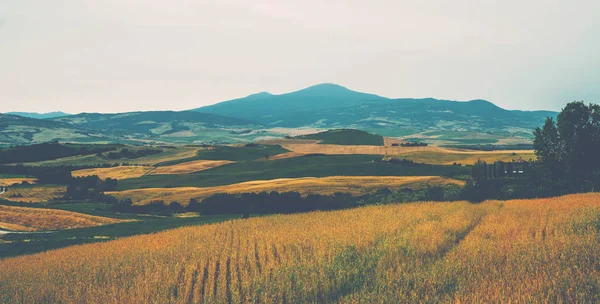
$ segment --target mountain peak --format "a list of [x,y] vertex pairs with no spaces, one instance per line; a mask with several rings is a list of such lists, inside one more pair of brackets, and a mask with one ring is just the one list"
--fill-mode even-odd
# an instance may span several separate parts
[[342,91],[347,92],[351,91],[351,90],[343,86],[332,83],[320,83],[322,84],[317,84],[298,91],[296,92],[340,92]]

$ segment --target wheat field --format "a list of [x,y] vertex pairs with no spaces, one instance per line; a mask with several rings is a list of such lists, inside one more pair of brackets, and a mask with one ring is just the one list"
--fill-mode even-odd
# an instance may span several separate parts
[[404,187],[414,189],[421,188],[427,185],[444,185],[453,184],[462,186],[465,182],[437,176],[334,176],[321,178],[308,177],[304,178],[286,178],[270,180],[260,180],[221,186],[205,187],[145,188],[111,192],[106,193],[121,199],[129,198],[136,204],[143,205],[154,201],[161,200],[168,204],[174,200],[186,206],[191,198],[200,201],[211,195],[219,193],[255,193],[275,191],[282,192],[296,191],[303,195],[314,194],[330,195],[337,192],[350,193],[354,195],[361,195],[374,192],[379,189],[387,187],[392,188]]
[[142,176],[146,174],[154,169],[153,167],[145,166],[116,166],[118,167],[101,168],[97,168],[83,169],[72,171],[72,176],[77,177],[82,177],[96,175],[101,179],[111,178],[115,179],[119,179],[136,178]]
[[163,166],[157,167],[148,174],[154,175],[165,174],[189,174],[225,165],[229,164],[234,163],[233,161],[221,160],[198,160],[167,166]]
[[60,210],[39,208],[16,207],[10,206],[0,206],[0,229],[7,229],[13,231],[28,231],[51,230],[57,230],[95,226],[122,222],[124,221],[110,218],[88,215],[79,213]]
[[55,198],[60,198],[64,196],[66,192],[66,186],[56,186],[44,185],[42,186],[11,187],[9,187],[6,193],[2,194],[1,198],[6,200],[20,202],[30,202],[34,203],[45,202]]
[[269,216],[187,228],[99,243],[76,246],[23,257],[9,258],[0,261],[0,302],[23,303],[266,303],[462,303],[500,302],[597,303],[600,299],[600,194],[593,193],[533,200],[489,201],[477,205],[464,202],[442,203],[420,203],[373,206],[341,211]]
[[23,177],[21,178],[0,178],[0,186],[11,186],[15,184],[19,184],[23,182],[26,182],[32,184],[36,182],[38,180],[35,178],[29,178]]
[[390,155],[385,157],[384,159],[389,159],[391,158],[411,160],[418,163],[434,164],[439,165],[451,165],[455,163],[459,163],[465,165],[473,165],[479,160],[489,163],[493,163],[499,161],[509,162],[520,159],[525,160],[536,159],[534,152],[530,150],[507,150],[487,151],[457,150],[440,148],[439,150],[408,152],[398,155]]

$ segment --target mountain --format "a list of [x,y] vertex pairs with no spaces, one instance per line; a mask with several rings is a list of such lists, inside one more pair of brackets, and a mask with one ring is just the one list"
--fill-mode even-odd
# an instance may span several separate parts
[[[319,84],[302,90],[290,93],[278,95],[274,95],[266,92],[255,94],[242,98],[223,102],[213,105],[192,110],[198,112],[217,114],[254,120],[266,124],[271,124],[278,121],[280,117],[285,117],[296,112],[313,111],[318,111],[337,108],[357,106],[366,103],[386,100],[387,99],[376,95],[356,92],[335,84]],[[283,125],[287,125],[284,121]]]
[[29,112],[9,112],[5,114],[17,115],[23,117],[39,119],[48,119],[62,117],[70,115],[70,114],[58,111],[56,112],[43,113]]
[[546,116],[556,116],[556,112],[542,111],[514,111],[503,109],[486,100],[457,101],[428,98],[418,99],[405,98],[397,99],[388,98],[372,94],[357,92],[335,84],[321,84],[298,91],[279,95],[264,93],[251,95],[247,97],[223,102],[195,109],[191,111],[224,115],[253,120],[269,127],[284,127],[293,128],[302,127],[333,128],[352,128],[383,133],[387,135],[398,135],[436,130],[481,132],[490,133],[501,133],[508,136],[516,134],[528,136],[535,127],[541,125]]

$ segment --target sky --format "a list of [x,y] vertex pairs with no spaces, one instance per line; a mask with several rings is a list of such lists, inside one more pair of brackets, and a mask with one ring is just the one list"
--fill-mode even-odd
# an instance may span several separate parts
[[600,103],[600,0],[414,0],[345,0],[259,1],[241,0],[1,0],[0,5],[0,111],[69,112],[118,112],[142,110],[186,110],[263,91],[279,94],[297,90],[319,83],[336,83],[354,90],[395,98],[422,97],[457,100],[486,99],[504,108],[530,110],[559,110],[568,102],[575,100]]

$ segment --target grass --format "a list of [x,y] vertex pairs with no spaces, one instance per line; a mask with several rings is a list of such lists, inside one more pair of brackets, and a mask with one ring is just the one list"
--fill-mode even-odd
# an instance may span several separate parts
[[319,140],[321,144],[346,145],[361,145],[384,146],[384,140],[383,136],[369,133],[362,131],[350,129],[338,129],[336,130],[331,130],[314,134],[303,135],[295,138],[300,139]]
[[479,160],[491,163],[498,161],[503,161],[508,162],[519,159],[527,160],[536,158],[534,152],[529,150],[517,151],[500,151],[502,150],[485,152],[469,152],[467,153],[459,151],[448,150],[446,151],[425,151],[405,153],[398,156],[387,156],[390,158],[405,159],[420,163],[446,165],[450,165],[454,163],[458,163],[467,165],[471,165],[475,163]]
[[469,303],[492,302],[567,302],[594,303],[600,301],[600,259],[600,194],[591,193],[536,200],[490,201],[479,204],[460,202],[370,206],[348,210],[255,218],[202,226],[182,228],[159,233],[55,250],[26,257],[7,258],[0,261],[0,302],[22,302],[26,303],[61,302],[129,303],[134,302],[162,303],[181,302],[216,303],[368,303],[460,302]]
[[179,146],[174,148],[170,148],[138,146],[122,146],[131,151],[136,151],[142,149],[154,148],[164,150],[160,153],[132,159],[125,158],[110,159],[105,156],[100,157],[96,155],[89,155],[68,157],[45,161],[26,163],[23,165],[32,166],[52,166],[69,165],[73,166],[88,165],[92,166],[97,165],[120,163],[138,164],[147,165],[154,165],[159,163],[172,161],[177,162],[178,160],[193,157],[202,148],[190,146]]
[[466,167],[430,165],[404,165],[379,162],[380,156],[360,155],[309,155],[305,156],[267,161],[240,162],[222,166],[192,174],[180,175],[148,175],[138,178],[119,181],[118,190],[124,190],[142,188],[202,187],[218,186],[257,180],[270,180],[282,178],[342,176],[437,176],[454,177],[470,173],[470,169]]
[[[55,198],[59,198],[63,197],[66,192],[66,186],[52,185],[34,185],[32,186],[26,186],[8,187],[7,193],[2,194],[2,198],[10,201],[23,202],[31,202],[35,203],[44,202]],[[18,197],[11,197],[11,195],[21,195]]]
[[160,166],[166,166],[178,164],[185,162],[189,162],[197,160],[216,160],[239,161],[247,161],[256,160],[262,158],[287,152],[290,152],[278,145],[246,145],[244,146],[217,146],[199,150],[195,156],[187,158],[164,162],[157,164]]
[[136,204],[146,204],[154,201],[161,200],[168,204],[174,200],[186,206],[191,198],[200,201],[209,196],[218,193],[254,193],[275,191],[282,192],[296,191],[303,195],[314,194],[332,195],[336,192],[350,193],[354,195],[362,195],[374,192],[382,188],[408,188],[415,189],[424,187],[428,185],[444,185],[449,184],[464,185],[464,182],[435,176],[417,176],[403,177],[381,176],[335,176],[337,177],[281,179],[262,181],[253,181],[236,184],[202,188],[185,187],[169,188],[153,188],[137,189],[107,193],[120,199],[129,198]]
[[0,228],[15,231],[61,230],[65,229],[86,227],[117,223],[121,221],[120,220],[103,217],[94,216],[68,211],[38,208],[33,208],[9,206],[0,206]]

